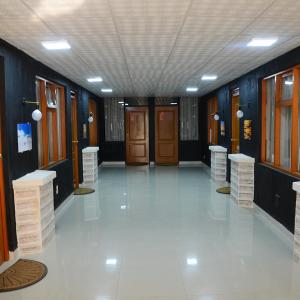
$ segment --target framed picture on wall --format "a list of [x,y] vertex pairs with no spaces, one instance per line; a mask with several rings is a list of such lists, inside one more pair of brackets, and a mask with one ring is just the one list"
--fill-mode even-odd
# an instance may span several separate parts
[[220,134],[221,136],[225,136],[225,123],[226,122],[222,121],[220,123]]
[[252,120],[244,120],[244,139],[247,140],[251,140],[252,136]]

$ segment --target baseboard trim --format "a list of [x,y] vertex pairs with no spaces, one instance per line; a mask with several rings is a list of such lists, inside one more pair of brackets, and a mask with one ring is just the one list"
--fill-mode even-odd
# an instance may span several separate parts
[[203,162],[199,161],[180,161],[179,164],[179,166],[203,166]]
[[293,252],[294,249],[294,235],[280,223],[275,219],[256,204],[254,202],[254,206],[253,208],[255,212],[256,216],[257,216],[284,242],[285,242]]
[[126,166],[125,161],[104,161],[99,165],[102,167],[116,167],[116,166],[120,167],[124,167]]

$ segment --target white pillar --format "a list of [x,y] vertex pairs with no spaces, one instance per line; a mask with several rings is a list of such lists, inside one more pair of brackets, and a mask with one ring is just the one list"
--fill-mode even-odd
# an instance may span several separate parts
[[97,154],[99,150],[99,147],[87,147],[82,150],[83,168],[83,184],[84,186],[88,186],[92,185],[97,181],[98,175],[98,156]]
[[254,167],[255,159],[249,156],[242,154],[229,154],[229,158],[231,161],[231,195],[237,202],[239,206],[244,207],[253,207],[254,193]]
[[209,146],[209,150],[211,151],[211,177],[216,183],[220,184],[224,184],[226,181],[227,160],[227,149],[223,147],[219,146]]
[[54,199],[53,192],[53,180],[56,176],[56,171],[51,171],[38,170],[13,181],[15,206],[16,226],[18,245],[19,250],[21,255],[29,255],[41,252],[46,245],[51,239],[55,233]]
[[294,182],[293,185],[293,190],[297,192],[296,201],[295,218],[295,222],[294,241],[294,255],[297,261],[298,260],[300,259],[300,182]]

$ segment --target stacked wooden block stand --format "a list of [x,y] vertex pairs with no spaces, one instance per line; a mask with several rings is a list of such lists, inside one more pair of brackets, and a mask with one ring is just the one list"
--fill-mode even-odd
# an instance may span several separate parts
[[231,195],[237,202],[239,206],[244,207],[248,207],[253,208],[254,192],[254,165],[255,159],[251,157],[247,156],[243,154],[229,154],[229,158],[231,161]]
[[295,219],[295,223],[294,242],[294,255],[297,261],[299,261],[300,259],[300,182],[294,182],[293,185],[293,190],[297,192],[296,201]]
[[98,175],[98,155],[99,147],[87,147],[82,150],[83,168],[83,184],[84,186],[88,186],[92,185],[97,181]]
[[216,183],[221,184],[225,183],[226,181],[227,158],[227,149],[223,147],[219,146],[209,146],[209,150],[211,151],[211,177]]
[[48,171],[38,170],[13,181],[15,205],[16,224],[18,247],[21,255],[28,255],[41,252],[46,245],[55,234],[54,198],[53,195],[53,180],[56,176],[56,171]]

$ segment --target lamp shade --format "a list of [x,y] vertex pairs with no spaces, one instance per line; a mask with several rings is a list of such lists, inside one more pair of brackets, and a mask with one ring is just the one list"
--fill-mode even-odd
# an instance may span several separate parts
[[242,118],[243,118],[244,114],[242,110],[239,109],[236,114],[239,119]]
[[42,114],[40,110],[39,109],[35,109],[32,113],[32,118],[33,120],[38,122],[39,121],[42,119]]
[[217,114],[214,114],[214,120],[217,121],[220,119],[220,118],[219,114],[215,113]]

